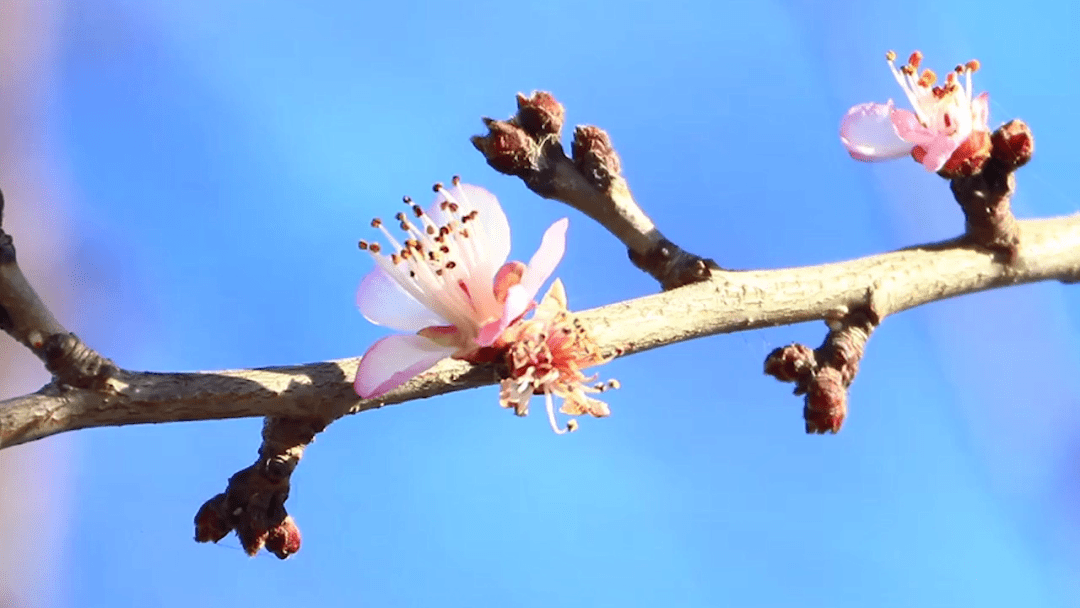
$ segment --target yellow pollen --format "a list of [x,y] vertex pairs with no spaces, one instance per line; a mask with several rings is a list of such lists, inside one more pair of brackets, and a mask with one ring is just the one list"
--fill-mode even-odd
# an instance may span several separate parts
[[979,70],[982,64],[977,60],[972,59],[964,65],[966,69],[971,72],[975,72]]
[[924,87],[929,87],[935,83],[937,79],[936,73],[929,69],[925,69],[922,74],[918,81],[918,85]]
[[895,60],[896,58],[896,54],[894,51],[891,50],[887,51],[886,56],[887,61],[891,62]]

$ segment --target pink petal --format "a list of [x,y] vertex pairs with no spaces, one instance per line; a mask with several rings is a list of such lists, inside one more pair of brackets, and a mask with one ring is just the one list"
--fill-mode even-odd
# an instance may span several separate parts
[[497,303],[501,304],[505,302],[509,288],[521,283],[522,278],[527,268],[524,263],[517,261],[511,261],[503,265],[496,274],[493,284],[493,294]]
[[892,115],[895,106],[890,99],[886,104],[866,103],[852,107],[841,121],[840,138],[850,155],[857,160],[872,162],[896,159],[911,153],[913,145],[901,139],[893,125]]
[[[485,253],[484,260],[490,263],[491,272],[501,266],[508,258],[511,246],[511,236],[509,223],[496,197],[484,188],[469,184],[461,183],[448,189],[450,194],[461,206],[460,215],[464,215],[473,210],[478,211],[477,221],[469,223],[474,238],[480,239],[478,244]],[[438,207],[447,198],[440,192],[428,214],[439,224],[444,224],[450,219],[450,215]]]
[[984,92],[972,100],[973,130],[989,130],[988,126],[989,114],[989,106],[988,93]]
[[899,137],[905,141],[915,145],[922,145],[927,144],[934,140],[937,136],[936,132],[924,126],[913,112],[902,109],[895,109],[891,115],[892,126]]
[[477,338],[477,344],[481,346],[489,346],[496,341],[503,331],[516,320],[527,312],[533,305],[532,297],[522,285],[514,285],[508,289],[502,315],[498,320],[489,323],[482,327]]
[[448,321],[433,312],[402,288],[397,281],[380,268],[377,268],[364,277],[357,291],[357,305],[364,317],[374,324],[401,331],[414,332],[431,325],[447,325]]
[[410,334],[390,335],[374,343],[361,359],[354,384],[354,389],[359,396],[366,399],[380,396],[400,386],[415,376],[435,365],[438,361],[451,355],[457,350],[453,347],[441,346],[421,336]]
[[554,271],[564,254],[566,245],[566,234],[568,226],[568,218],[564,218],[552,224],[543,235],[541,244],[529,263],[521,282],[527,296],[527,300],[531,301]]
[[958,140],[956,136],[950,136],[943,134],[939,134],[935,139],[928,143],[923,145],[926,153],[922,161],[923,166],[929,171],[936,172],[940,170],[946,163],[962,142],[962,140]]

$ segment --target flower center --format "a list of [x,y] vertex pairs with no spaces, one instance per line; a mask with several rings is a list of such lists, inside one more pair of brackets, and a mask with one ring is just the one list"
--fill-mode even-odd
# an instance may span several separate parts
[[[971,74],[979,69],[980,64],[976,59],[957,66],[948,73],[943,84],[936,86],[937,74],[929,69],[919,70],[923,56],[918,50],[910,55],[907,63],[897,69],[895,64],[896,52],[888,51],[886,58],[894,77],[900,85],[912,106],[918,119],[925,127],[952,133],[968,124],[970,120],[972,96]],[[959,80],[962,75],[966,79],[962,87]]]
[[[384,254],[378,242],[359,241],[359,249],[369,251],[380,266],[416,299],[459,328],[467,328],[474,324],[483,306],[475,300],[470,287],[470,280],[486,254],[481,239],[473,238],[470,228],[484,229],[476,224],[480,212],[474,209],[465,213],[462,205],[439,182],[432,188],[445,197],[433,211],[434,218],[406,195],[402,201],[411,208],[411,214],[400,212],[394,216],[405,235],[402,243],[398,241],[379,218],[372,219],[371,226],[381,231],[392,249],[389,255]],[[461,179],[455,176],[452,182],[456,187]]]

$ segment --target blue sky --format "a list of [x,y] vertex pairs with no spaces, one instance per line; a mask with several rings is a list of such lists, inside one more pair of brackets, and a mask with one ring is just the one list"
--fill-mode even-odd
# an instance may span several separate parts
[[[377,7],[348,2],[91,0],[66,8],[48,133],[70,187],[76,253],[70,279],[81,303],[67,325],[126,368],[184,370],[274,365],[357,355],[384,333],[355,312],[353,290],[372,264],[354,245],[372,234],[368,219],[393,214],[403,193],[424,200],[431,184],[457,174],[498,194],[514,229],[514,257],[527,259],[552,220],[571,217],[567,254],[559,270],[574,308],[589,308],[656,291],[656,283],[630,265],[616,239],[571,209],[533,196],[518,181],[492,172],[468,142],[484,115],[507,117],[516,91],[550,90],[566,105],[570,124],[596,123],[612,134],[634,193],[670,239],[732,268],[771,268],[839,260],[956,235],[963,220],[943,181],[908,161],[873,167],[850,160],[837,139],[838,120],[853,103],[901,97],[883,61],[884,51],[920,49],[939,72],[976,56],[982,63],[975,89],[990,91],[993,124],[1022,116],[1035,130],[1036,160],[1022,171],[1014,209],[1023,217],[1070,213],[1079,207],[1066,186],[1079,131],[1069,106],[1080,92],[1069,24],[1080,22],[1080,9],[1069,3],[908,2],[901,5],[796,2],[434,3],[404,1]],[[519,419],[500,409],[492,387],[352,416],[331,426],[304,455],[288,506],[304,533],[303,551],[285,563],[265,555],[248,560],[232,537],[212,547],[192,542],[192,514],[255,456],[261,421],[247,419],[79,432],[61,603],[74,606],[308,605],[329,606],[1072,606],[1080,596],[1077,456],[1080,433],[1080,291],[1048,283],[934,304],[887,320],[874,337],[851,393],[849,421],[839,436],[804,436],[800,400],[760,371],[764,354],[787,341],[821,342],[823,323],[697,340],[613,362],[600,370],[624,386],[610,395],[612,418],[584,421],[574,436],[554,436],[541,416]]]

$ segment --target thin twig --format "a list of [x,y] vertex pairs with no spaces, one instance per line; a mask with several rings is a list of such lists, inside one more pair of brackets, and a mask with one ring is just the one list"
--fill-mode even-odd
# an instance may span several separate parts
[[484,118],[489,133],[472,137],[471,142],[484,156],[491,167],[502,173],[519,177],[530,190],[542,197],[562,202],[584,213],[599,223],[626,245],[631,262],[659,281],[665,290],[708,279],[711,272],[721,270],[715,262],[682,250],[664,236],[634,198],[621,170],[621,161],[607,133],[598,127],[586,125],[575,127],[570,158],[566,155],[561,139],[565,109],[549,92],[537,91],[528,97],[518,94],[518,112],[506,121]]

